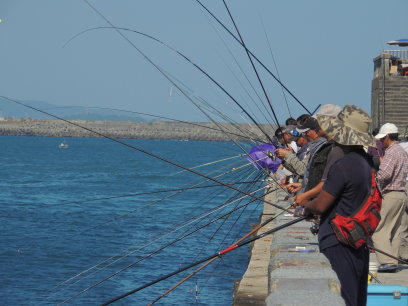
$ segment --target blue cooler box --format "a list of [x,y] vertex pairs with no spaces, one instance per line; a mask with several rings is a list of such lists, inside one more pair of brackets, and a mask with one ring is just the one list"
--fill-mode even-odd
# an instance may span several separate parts
[[367,306],[408,306],[408,287],[403,286],[399,285],[389,285],[369,284],[368,289]]

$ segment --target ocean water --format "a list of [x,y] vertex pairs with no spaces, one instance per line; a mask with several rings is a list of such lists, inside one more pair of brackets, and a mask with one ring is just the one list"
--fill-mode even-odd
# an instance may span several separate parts
[[[236,206],[248,203],[248,199],[225,187],[209,187],[180,192],[146,193],[188,187],[198,184],[210,186],[215,183],[129,148],[106,139],[34,137],[1,137],[0,164],[1,173],[0,188],[0,222],[1,226],[0,249],[0,305],[54,305],[70,299],[66,305],[93,305],[102,303],[224,248],[249,231],[252,224],[257,223],[262,207],[257,201],[229,215],[221,217]],[[194,169],[209,176],[220,176],[220,180],[228,183],[255,180],[258,173],[240,154],[239,148],[231,143],[187,141],[139,140],[123,140],[133,145],[189,167],[206,164]],[[248,247],[243,247],[218,260],[157,303],[161,305],[230,305],[232,300],[234,280],[240,279],[248,263]],[[146,305],[188,274],[184,272],[118,301],[116,305]],[[219,206],[229,200],[230,204],[205,217],[204,212]],[[259,185],[244,184],[237,187],[254,191]],[[57,148],[63,139],[69,146],[68,150]],[[202,216],[198,221],[192,219]]]

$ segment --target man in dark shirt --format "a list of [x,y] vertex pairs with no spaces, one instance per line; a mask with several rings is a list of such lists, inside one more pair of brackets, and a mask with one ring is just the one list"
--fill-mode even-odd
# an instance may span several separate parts
[[368,134],[368,127],[371,120],[367,113],[355,106],[346,105],[339,117],[318,117],[318,122],[345,155],[331,166],[326,180],[321,191],[316,198],[305,204],[305,214],[311,213],[321,215],[319,235],[319,243],[320,251],[327,257],[338,277],[341,285],[341,293],[347,305],[365,305],[367,297],[367,283],[369,252],[365,244],[357,249],[341,243],[336,237],[330,223],[330,217],[333,210],[338,214],[345,216],[351,216],[364,201],[371,188],[371,164],[362,147],[372,144],[372,139]]

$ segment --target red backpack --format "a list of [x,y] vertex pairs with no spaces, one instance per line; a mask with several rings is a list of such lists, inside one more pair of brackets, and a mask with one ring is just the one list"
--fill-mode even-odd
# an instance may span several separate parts
[[382,199],[381,194],[377,186],[375,174],[372,170],[371,181],[371,190],[365,200],[351,216],[345,217],[337,214],[334,209],[330,217],[330,223],[337,238],[342,243],[357,249],[365,243],[366,243],[367,238],[371,237],[378,225],[381,219],[380,214]]

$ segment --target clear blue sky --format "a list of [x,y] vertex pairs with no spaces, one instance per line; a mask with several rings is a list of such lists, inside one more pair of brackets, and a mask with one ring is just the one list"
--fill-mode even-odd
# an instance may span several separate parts
[[[195,121],[208,120],[180,93],[150,64],[145,61],[134,48],[112,30],[99,30],[86,33],[63,47],[72,36],[89,28],[107,25],[105,21],[80,0],[0,0],[0,60],[0,95],[23,100],[39,100],[58,105],[74,105],[112,107]],[[282,1],[233,0],[227,2],[248,47],[269,67],[275,71],[262,23],[264,24],[282,81],[309,109],[328,102],[343,105],[351,103],[370,111],[370,101],[373,60],[384,49],[389,49],[387,41],[408,37],[408,0],[385,1],[373,0],[351,1],[304,0]],[[138,0],[120,1],[90,0],[114,25],[141,31],[161,39],[186,55],[204,68],[260,121],[265,121],[244,90],[253,92],[224,44],[228,46],[258,93],[263,98],[260,87],[243,49],[235,42],[192,0]],[[229,98],[188,63],[182,60],[171,51],[156,43],[132,33],[124,33],[128,38],[164,69],[193,91],[194,95],[203,99],[225,114],[240,121],[240,115]],[[258,66],[263,81],[281,122],[289,116],[281,90],[272,79]],[[217,0],[202,0],[229,28],[233,29],[222,2]],[[295,117],[304,112],[293,99],[287,98],[291,112]]]

